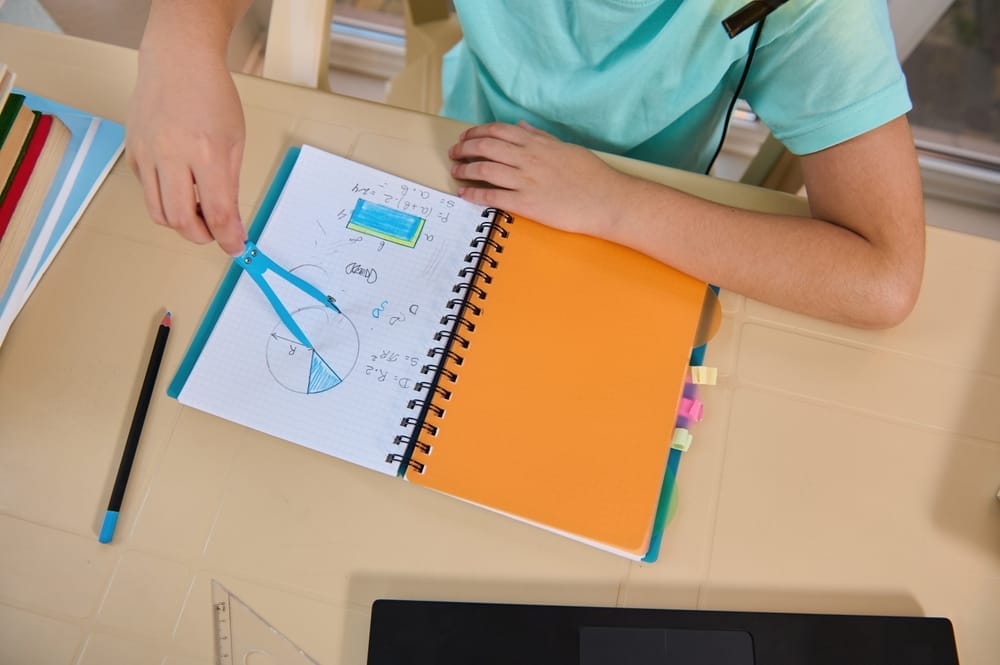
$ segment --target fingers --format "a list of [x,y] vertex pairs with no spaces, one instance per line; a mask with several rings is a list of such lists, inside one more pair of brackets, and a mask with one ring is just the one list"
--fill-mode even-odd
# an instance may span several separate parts
[[451,171],[453,177],[460,180],[477,181],[489,183],[495,186],[511,189],[518,187],[522,181],[519,164],[522,159],[521,148],[505,141],[493,138],[473,138],[461,141],[449,150],[450,157],[454,160]]
[[496,122],[475,126],[464,131],[460,136],[460,140],[465,140],[476,138],[493,137],[517,145],[525,145],[536,138],[556,139],[553,135],[532,125],[524,120],[520,120],[516,125],[500,122]]
[[477,138],[462,139],[449,149],[449,157],[454,160],[467,160],[486,159],[511,166],[517,165],[520,146],[503,140],[491,137]]
[[247,233],[242,223],[238,208],[238,180],[240,155],[234,155],[227,169],[201,167],[194,173],[188,168],[175,164],[164,164],[158,169],[151,162],[142,164],[130,153],[126,159],[142,185],[145,205],[154,223],[174,229],[184,238],[200,244],[217,241],[222,249],[232,256],[242,254]]
[[157,170],[160,199],[168,226],[176,231],[187,240],[201,244],[211,242],[213,237],[197,212],[193,176],[187,167],[174,164],[163,164]]
[[508,142],[514,145],[523,146],[531,139],[532,133],[524,128],[506,123],[494,122],[469,128],[462,133],[459,138],[460,142],[477,138],[493,138]]
[[238,184],[239,156],[226,169],[214,167],[196,169],[194,173],[200,203],[201,219],[203,225],[224,251],[233,256],[242,254],[246,238],[246,232],[239,215],[238,204]]
[[454,160],[488,160],[514,167],[523,166],[534,150],[559,142],[555,137],[521,120],[517,125],[497,122],[473,127],[462,132],[457,142],[449,150],[449,156]]
[[470,128],[461,134],[458,142],[449,149],[449,156],[454,161],[451,172],[456,179],[481,182],[508,189],[517,189],[524,184],[523,168],[531,162],[529,143],[537,136],[529,126],[520,127],[504,123],[491,123]]
[[139,180],[143,189],[144,201],[148,212],[153,222],[162,226],[168,226],[165,213],[162,206],[158,180],[155,169],[151,164],[141,168],[137,161],[129,154],[128,159],[129,165]]
[[498,187],[509,189],[517,189],[523,185],[524,179],[522,172],[517,168],[489,161],[475,161],[471,162],[455,162],[451,170],[452,176],[459,180],[473,181],[485,183]]
[[493,207],[505,210],[517,210],[517,193],[510,190],[484,187],[467,186],[458,188],[458,194],[461,198],[474,204],[486,207]]

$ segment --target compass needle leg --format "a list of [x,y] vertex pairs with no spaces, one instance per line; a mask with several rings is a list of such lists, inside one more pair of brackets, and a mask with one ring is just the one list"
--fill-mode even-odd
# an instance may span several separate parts
[[313,285],[281,267],[259,250],[254,243],[247,240],[243,254],[233,259],[236,264],[243,268],[263,293],[282,322],[301,344],[312,350],[314,346],[309,340],[305,333],[294,320],[291,314],[268,283],[264,274],[269,270],[322,304],[338,313],[342,313],[332,296],[324,294]]

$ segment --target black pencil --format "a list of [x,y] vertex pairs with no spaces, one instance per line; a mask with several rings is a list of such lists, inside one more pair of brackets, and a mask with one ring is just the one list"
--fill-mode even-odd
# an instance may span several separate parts
[[159,326],[124,449],[108,507],[99,536],[99,543],[109,543],[112,539],[141,434],[147,411],[170,329],[171,323],[171,313],[167,311]]

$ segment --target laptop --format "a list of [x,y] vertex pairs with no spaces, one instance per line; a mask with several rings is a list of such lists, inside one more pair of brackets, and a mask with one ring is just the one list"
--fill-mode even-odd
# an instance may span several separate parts
[[369,638],[368,665],[742,665],[959,665],[952,625],[948,619],[905,617],[675,610],[469,603],[379,599],[373,603]]

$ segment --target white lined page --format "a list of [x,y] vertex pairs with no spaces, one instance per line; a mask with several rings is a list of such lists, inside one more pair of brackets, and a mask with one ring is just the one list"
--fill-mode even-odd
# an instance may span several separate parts
[[[384,461],[389,453],[402,453],[405,447],[393,442],[404,431],[399,421],[417,413],[406,408],[407,402],[419,396],[413,386],[432,377],[420,368],[438,361],[427,356],[428,349],[445,344],[432,338],[446,326],[440,323],[449,300],[460,296],[452,292],[476,236],[483,209],[449,195],[304,145],[257,245],[272,260],[332,296],[343,313],[339,315],[268,271],[267,280],[314,346],[307,349],[285,328],[259,288],[246,273],[241,275],[178,398],[183,403],[269,434],[378,471],[395,474],[396,465]],[[425,219],[413,248],[401,243],[408,242],[388,220],[389,240],[378,236],[380,225],[347,228],[360,198],[367,202],[377,220],[388,219],[396,210]]]

